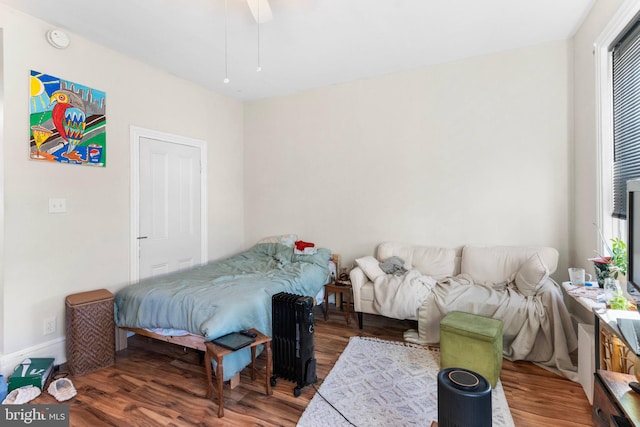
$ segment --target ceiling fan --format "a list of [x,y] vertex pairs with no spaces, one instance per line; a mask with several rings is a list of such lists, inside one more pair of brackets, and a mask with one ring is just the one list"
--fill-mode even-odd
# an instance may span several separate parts
[[251,11],[253,16],[257,23],[262,23],[267,22],[273,19],[271,9],[268,0],[246,0],[249,7]]

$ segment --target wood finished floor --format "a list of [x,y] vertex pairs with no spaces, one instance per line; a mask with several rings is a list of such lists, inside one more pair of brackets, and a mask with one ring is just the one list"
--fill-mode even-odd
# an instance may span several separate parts
[[[252,383],[247,369],[241,373],[241,385],[232,390],[224,385],[225,418],[217,418],[217,398],[207,400],[204,372],[198,352],[138,336],[129,338],[129,349],[117,353],[115,366],[77,377],[70,377],[79,394],[70,401],[70,426],[294,426],[315,392],[312,386],[305,387],[298,399],[293,396],[293,383],[279,379],[272,397],[264,395],[264,354],[258,358],[258,378]],[[511,362],[504,360],[501,379],[516,427],[548,426],[561,427],[591,426],[591,408],[581,386],[528,362]],[[339,313],[332,314],[327,322],[322,319],[321,311],[316,311],[315,343],[318,381],[318,388],[353,335],[372,336],[390,340],[402,340],[403,331],[416,326],[415,322],[365,315],[364,330],[360,331],[355,320],[348,327]],[[30,403],[48,404],[57,402],[47,392]]]

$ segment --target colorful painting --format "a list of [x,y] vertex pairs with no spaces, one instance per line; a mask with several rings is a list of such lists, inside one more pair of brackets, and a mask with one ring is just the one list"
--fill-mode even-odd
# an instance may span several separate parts
[[106,167],[106,98],[104,92],[73,82],[32,70],[30,77],[30,136],[29,147],[31,160]]

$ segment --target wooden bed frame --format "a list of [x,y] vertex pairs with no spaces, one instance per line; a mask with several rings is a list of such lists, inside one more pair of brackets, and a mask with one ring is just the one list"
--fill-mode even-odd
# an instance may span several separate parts
[[[126,336],[127,331],[130,331],[136,334],[185,347],[203,351],[205,351],[204,337],[191,334],[180,336],[165,335],[157,334],[146,329],[138,328],[120,327],[116,334],[116,351],[128,348],[127,347]],[[119,339],[119,335],[123,335],[124,340]]]
[[[206,352],[204,337],[191,334],[180,336],[162,335],[140,328],[116,327],[115,336],[116,334],[116,351],[127,349],[127,332],[129,331],[139,335],[166,342],[184,347]],[[239,372],[229,380],[231,390],[240,384],[240,374]],[[203,363],[207,363],[206,359]]]

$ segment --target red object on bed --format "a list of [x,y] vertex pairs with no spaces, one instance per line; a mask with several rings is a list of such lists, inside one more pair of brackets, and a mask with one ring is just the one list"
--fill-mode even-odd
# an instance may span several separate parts
[[303,251],[306,247],[314,247],[315,245],[314,243],[306,242],[300,240],[295,242],[296,249],[299,251]]

